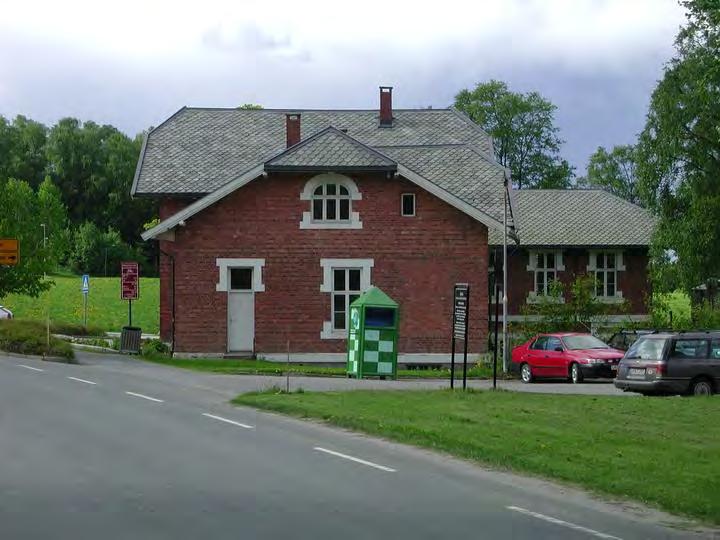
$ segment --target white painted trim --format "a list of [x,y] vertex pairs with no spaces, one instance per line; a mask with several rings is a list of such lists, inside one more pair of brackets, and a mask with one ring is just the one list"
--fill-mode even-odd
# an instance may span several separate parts
[[405,166],[398,164],[398,174],[409,180],[437,197],[447,203],[487,226],[495,229],[504,232],[503,223],[465,202],[459,198],[421,176]]
[[323,270],[323,281],[320,287],[320,292],[330,293],[333,292],[332,273],[333,268],[361,268],[361,291],[367,290],[371,285],[371,270],[374,266],[374,259],[338,259],[320,258],[320,265]]
[[[626,270],[624,263],[622,250],[612,249],[589,250],[589,263],[586,268],[588,274],[596,272],[598,270],[597,265],[597,255],[600,254],[613,253],[616,255],[615,266],[615,283],[616,293],[614,297],[602,296],[595,296],[596,299],[601,302],[607,304],[620,304],[624,302],[623,294],[621,290],[618,289],[619,283],[618,284],[619,278],[618,273]],[[600,270],[606,272],[611,269],[604,268]]]
[[253,279],[252,292],[265,292],[265,287],[262,278],[262,270],[265,264],[265,259],[255,258],[216,258],[216,265],[219,269],[219,277],[216,286],[216,291],[221,292],[226,292],[229,290],[228,283],[228,274],[230,268],[253,268]]
[[[300,200],[307,201],[312,205],[314,190],[321,185],[331,183],[342,186],[347,188],[351,201],[362,200],[362,195],[354,181],[347,176],[336,173],[324,173],[313,177],[306,183],[300,196]],[[350,220],[345,222],[339,221],[313,221],[312,216],[312,206],[309,211],[304,211],[302,217],[299,227],[301,229],[362,229],[362,224],[358,212],[352,210],[352,201],[350,207]]]
[[[320,292],[332,294],[333,290],[333,281],[332,270],[344,268],[361,268],[360,285],[361,293],[367,290],[371,285],[372,281],[371,270],[374,266],[374,259],[324,259],[320,259],[320,264],[323,270],[323,280],[320,286]],[[325,340],[334,340],[347,339],[346,331],[339,331],[334,329],[332,325],[332,300],[331,298],[330,307],[331,320],[323,322],[323,326],[320,335],[320,339]]]
[[198,200],[192,204],[168,218],[164,220],[154,227],[142,233],[141,238],[147,240],[155,238],[162,233],[176,227],[180,222],[188,219],[258,177],[264,173],[264,164],[262,163],[250,169],[241,175],[236,179],[226,184],[215,191]]
[[[416,205],[416,197],[415,193],[402,193],[400,201],[400,213],[401,217],[415,217],[417,212]],[[411,196],[413,200],[413,214],[404,214],[404,208],[403,201],[405,196]]]
[[533,272],[537,270],[537,255],[541,253],[545,254],[548,253],[553,253],[555,256],[555,271],[565,271],[565,267],[563,259],[563,249],[552,249],[548,250],[538,249],[532,249],[528,250],[529,260],[526,270]]

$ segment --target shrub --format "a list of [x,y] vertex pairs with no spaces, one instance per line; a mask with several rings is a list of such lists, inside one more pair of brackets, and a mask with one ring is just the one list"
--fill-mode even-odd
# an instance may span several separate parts
[[141,349],[141,354],[144,356],[151,356],[168,355],[169,351],[168,345],[162,341],[158,339],[154,339],[143,342]]
[[8,320],[0,320],[0,350],[22,354],[54,356],[70,359],[74,358],[74,353],[70,344],[51,336],[49,349],[47,345],[46,326],[39,322],[12,319]]
[[91,326],[86,327],[80,324],[64,322],[57,322],[51,321],[51,333],[73,336],[102,336],[106,333],[101,327]]

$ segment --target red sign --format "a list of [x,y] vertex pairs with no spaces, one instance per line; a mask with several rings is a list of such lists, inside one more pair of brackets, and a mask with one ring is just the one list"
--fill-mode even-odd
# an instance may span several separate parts
[[121,262],[121,299],[126,300],[137,300],[139,295],[139,267],[137,262]]

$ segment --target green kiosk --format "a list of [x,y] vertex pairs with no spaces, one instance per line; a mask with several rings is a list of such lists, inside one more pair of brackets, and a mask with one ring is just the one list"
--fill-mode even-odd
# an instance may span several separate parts
[[399,318],[398,304],[377,287],[371,287],[350,305],[347,372],[349,377],[362,378],[366,376],[397,378],[397,349]]

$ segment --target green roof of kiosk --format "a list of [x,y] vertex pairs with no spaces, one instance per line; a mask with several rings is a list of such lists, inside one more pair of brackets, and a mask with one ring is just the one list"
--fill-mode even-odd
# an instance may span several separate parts
[[379,288],[372,286],[355,300],[351,305],[354,306],[369,306],[388,307],[397,308],[398,304]]

